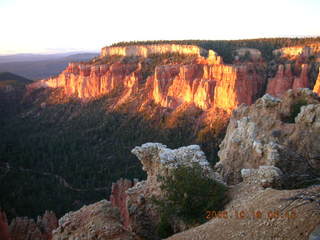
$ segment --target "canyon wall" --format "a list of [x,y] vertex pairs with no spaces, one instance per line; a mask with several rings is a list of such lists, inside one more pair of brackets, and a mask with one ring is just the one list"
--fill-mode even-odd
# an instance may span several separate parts
[[[296,47],[280,49],[274,53],[293,55],[298,59],[294,65],[288,64],[278,64],[275,76],[268,79],[266,77],[266,69],[260,51],[255,49],[241,48],[235,51],[240,56],[244,56],[248,51],[253,58],[242,63],[238,58],[233,65],[223,64],[223,59],[210,49],[207,58],[199,55],[203,50],[197,46],[169,44],[119,47],[107,47],[102,49],[101,57],[114,55],[129,56],[140,56],[146,58],[138,60],[107,62],[103,64],[85,63],[70,63],[62,73],[56,77],[38,81],[28,85],[28,92],[44,87],[55,88],[62,88],[67,96],[88,100],[93,99],[117,90],[117,95],[112,106],[116,107],[129,102],[135,102],[138,110],[147,103],[154,102],[159,106],[171,109],[175,109],[184,104],[192,104],[203,110],[214,108],[222,109],[229,113],[242,103],[250,105],[258,98],[262,96],[265,92],[278,97],[290,89],[306,88],[313,87],[310,78],[309,74],[312,67],[310,63],[306,63],[304,56],[320,50],[316,47]],[[152,59],[147,58],[151,54],[155,53],[162,54],[172,52],[186,55],[193,54],[198,56],[192,62],[170,63],[163,62],[152,66]],[[320,80],[318,80],[314,88],[314,92],[319,92]],[[149,70],[151,65],[153,69]]]
[[319,67],[319,71],[317,80],[314,87],[313,91],[319,95],[320,95],[320,69]]
[[168,44],[154,44],[152,45],[138,45],[118,47],[106,47],[102,48],[101,53],[101,57],[107,56],[111,56],[115,55],[120,56],[134,56],[147,57],[152,54],[159,54],[174,53],[190,55],[195,55],[199,56],[206,53],[206,50],[203,49],[197,46],[191,45]]
[[270,78],[268,81],[267,92],[268,93],[274,96],[279,97],[289,89],[308,88],[310,87],[309,84],[308,70],[309,66],[308,64],[302,64],[301,67],[301,71],[299,75],[300,76],[295,76],[292,71],[291,64],[281,64],[278,66],[278,70],[274,78]]
[[287,47],[275,50],[273,52],[274,55],[289,59],[296,59],[302,57],[306,58],[312,55],[316,55],[320,53],[320,44],[309,44],[311,45],[303,46],[297,46]]
[[76,97],[82,99],[92,99],[109,93],[117,89],[119,93],[114,105],[117,106],[129,101],[131,96],[136,98],[137,94],[143,99],[140,105],[146,102],[153,101],[160,106],[173,109],[177,108],[182,104],[193,104],[199,108],[205,110],[213,107],[223,109],[229,112],[242,103],[248,104],[252,104],[256,98],[261,95],[265,80],[262,74],[257,71],[257,64],[252,63],[236,65],[224,65],[221,57],[217,55],[214,51],[210,50],[207,58],[199,57],[192,63],[180,64],[164,64],[156,65],[153,73],[144,80],[143,75],[144,70],[140,61],[132,63],[117,62],[108,64],[94,64],[71,63],[59,76],[35,82],[27,86],[29,93],[35,89],[44,87],[55,88],[63,88],[66,95],[72,97]]
[[[285,174],[292,177],[297,176],[306,176],[312,172],[311,166],[317,168],[320,166],[315,160],[320,153],[319,148],[320,141],[319,137],[320,129],[320,97],[309,89],[288,90],[281,99],[273,97],[268,94],[257,100],[256,103],[250,106],[242,106],[233,111],[228,127],[226,135],[220,146],[219,156],[220,160],[216,165],[216,167],[224,178],[225,181],[231,184],[236,184],[242,181],[241,173],[241,169],[246,168],[257,168],[262,165],[274,166],[279,168]],[[285,184],[297,184],[299,180],[295,179],[290,181],[286,181]],[[293,112],[298,105],[300,109],[300,113]]]

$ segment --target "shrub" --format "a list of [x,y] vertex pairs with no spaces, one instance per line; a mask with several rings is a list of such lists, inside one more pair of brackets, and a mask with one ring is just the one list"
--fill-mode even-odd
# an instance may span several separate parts
[[169,229],[166,224],[168,223],[170,218],[175,217],[179,218],[188,224],[200,223],[205,221],[205,214],[208,210],[212,211],[213,210],[218,211],[223,209],[226,197],[226,186],[206,176],[202,168],[197,164],[195,164],[191,167],[185,166],[181,166],[176,169],[174,169],[170,175],[166,177],[159,177],[159,181],[161,182],[161,189],[164,193],[164,197],[160,200],[154,199],[154,201],[159,208],[159,212],[161,213],[161,225],[165,226]]
[[293,123],[295,122],[295,118],[297,117],[301,110],[301,107],[306,105],[308,104],[307,100],[303,99],[299,99],[291,106],[290,115],[288,116],[283,118],[283,121],[287,123]]
[[157,232],[158,236],[162,238],[166,238],[172,235],[174,232],[169,221],[167,216],[162,215],[160,219],[160,221],[157,227]]

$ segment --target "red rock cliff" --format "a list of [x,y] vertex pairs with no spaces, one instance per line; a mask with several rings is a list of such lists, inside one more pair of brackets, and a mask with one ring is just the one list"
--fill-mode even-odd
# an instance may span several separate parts
[[304,88],[308,88],[309,86],[308,69],[309,68],[308,64],[302,64],[301,67],[301,71],[299,76],[295,76],[292,72],[291,65],[289,64],[284,65],[280,64],[278,67],[278,70],[274,78],[270,78],[268,82],[267,91],[267,93],[271,94],[271,95],[279,97],[280,96],[288,90],[291,89]]
[[179,54],[193,54],[199,56],[207,51],[197,46],[191,45],[169,44],[153,44],[151,45],[140,45],[126,46],[120,47],[122,46],[114,47],[108,47],[102,48],[101,53],[101,57],[108,56],[116,55],[121,56],[136,56],[147,57],[152,54],[178,53]]
[[119,179],[117,182],[112,184],[112,189],[110,197],[110,200],[112,207],[116,207],[119,209],[122,220],[122,225],[123,223],[124,227],[128,229],[130,223],[129,212],[127,204],[127,200],[128,196],[126,192],[128,189],[134,186],[134,184],[132,181],[124,179]]
[[155,67],[154,74],[148,77],[145,84],[142,78],[143,69],[140,63],[124,63],[118,62],[111,64],[94,65],[90,64],[70,63],[68,67],[57,77],[41,80],[31,84],[27,87],[29,91],[40,87],[63,88],[65,92],[68,96],[74,96],[83,99],[91,99],[111,92],[116,89],[121,89],[114,106],[117,106],[128,101],[130,97],[138,95],[143,98],[143,102],[153,101],[160,106],[174,109],[183,103],[192,104],[204,110],[214,107],[221,108],[229,112],[242,103],[250,104],[260,95],[264,81],[263,77],[258,74],[254,64],[239,65],[235,66],[229,65],[224,65],[222,59],[214,51],[210,50],[208,54],[208,58],[198,57],[193,63],[185,64],[175,64],[159,65]]
[[319,67],[319,71],[317,80],[313,90],[315,92],[319,95],[320,95],[320,69]]

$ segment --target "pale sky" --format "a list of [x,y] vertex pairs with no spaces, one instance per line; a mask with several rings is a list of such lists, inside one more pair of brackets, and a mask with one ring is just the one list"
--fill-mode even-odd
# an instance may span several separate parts
[[218,0],[163,0],[159,1],[151,0],[21,0],[0,0],[0,54],[17,53],[48,53],[79,50],[96,51],[105,46],[120,41],[143,40],[207,39],[211,40],[222,39],[237,39],[267,37],[273,37],[320,36],[320,0]]

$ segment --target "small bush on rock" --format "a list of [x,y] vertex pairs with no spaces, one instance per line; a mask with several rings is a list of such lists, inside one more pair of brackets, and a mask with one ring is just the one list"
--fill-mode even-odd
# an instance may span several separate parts
[[[178,218],[189,224],[200,223],[205,221],[205,217],[206,211],[217,211],[222,210],[226,199],[226,186],[206,176],[203,170],[198,164],[194,164],[192,167],[188,166],[181,166],[173,170],[169,176],[165,177],[159,177],[159,181],[161,182],[161,188],[164,193],[163,199],[153,199],[156,204],[159,208],[159,211],[161,215],[161,221],[166,223],[171,222],[167,219]],[[163,234],[162,237],[166,237]]]

